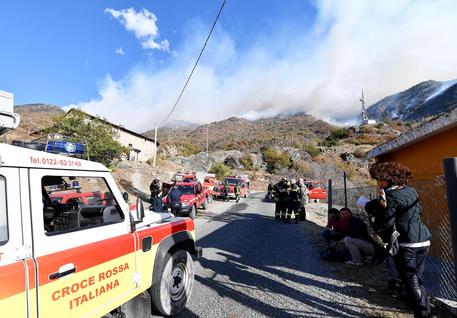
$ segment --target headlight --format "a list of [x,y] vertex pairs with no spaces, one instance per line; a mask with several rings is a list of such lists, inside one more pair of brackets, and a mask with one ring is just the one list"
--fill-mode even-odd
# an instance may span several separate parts
[[188,207],[189,205],[187,201],[186,201],[182,203],[182,207]]

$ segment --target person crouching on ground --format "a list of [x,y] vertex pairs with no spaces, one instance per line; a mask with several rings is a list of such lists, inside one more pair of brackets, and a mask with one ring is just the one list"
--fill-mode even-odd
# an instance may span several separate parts
[[326,227],[320,232],[326,242],[328,248],[331,247],[332,243],[340,241],[344,238],[347,231],[348,221],[340,218],[340,211],[335,208],[331,208],[328,213],[328,221]]
[[422,223],[420,218],[422,210],[419,200],[419,196],[414,188],[407,186],[408,179],[413,175],[408,168],[397,163],[389,162],[373,164],[369,170],[371,177],[376,180],[382,193],[382,198],[381,202],[385,206],[384,225],[386,231],[392,233],[396,231],[400,234],[398,238],[399,247],[396,254],[391,250],[397,270],[406,290],[415,317],[429,317],[430,311],[426,290],[423,284],[423,275],[425,264],[425,260],[429,251],[431,235],[427,227]]
[[342,220],[346,220],[348,223],[348,227],[347,234],[344,240],[345,245],[349,252],[352,260],[345,263],[355,265],[363,265],[364,261],[368,263],[374,260],[375,254],[375,250],[369,234],[367,225],[360,219],[352,215],[352,211],[348,208],[342,208],[340,211],[340,216]]

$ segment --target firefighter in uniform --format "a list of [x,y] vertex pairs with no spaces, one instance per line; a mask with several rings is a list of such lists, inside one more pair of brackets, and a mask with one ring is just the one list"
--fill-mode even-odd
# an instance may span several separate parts
[[223,184],[224,201],[229,201],[229,196],[230,186],[227,182]]
[[294,179],[292,179],[288,197],[289,199],[286,217],[285,223],[286,221],[290,223],[291,223],[291,219],[292,213],[294,213],[295,219],[295,223],[299,224],[299,215],[301,196],[301,192],[300,187],[299,187]]
[[298,187],[299,186],[301,194],[300,205],[300,220],[305,221],[306,219],[306,206],[308,194],[308,189],[302,178],[300,178],[297,183]]
[[270,182],[268,185],[266,198],[264,199],[271,201],[271,200],[273,197],[273,190],[274,188],[272,183]]
[[236,203],[238,203],[240,199],[241,189],[240,185],[237,183],[234,187],[235,196],[236,200]]
[[278,191],[278,202],[279,219],[284,220],[286,219],[286,215],[288,203],[288,187],[289,183],[286,178],[284,178],[279,182]]
[[150,183],[151,200],[150,202],[152,210],[156,212],[163,212],[162,201],[160,197],[161,190],[160,187],[160,180],[156,178]]
[[280,219],[280,214],[279,197],[279,182],[273,185],[272,195],[275,203],[275,219],[278,220]]

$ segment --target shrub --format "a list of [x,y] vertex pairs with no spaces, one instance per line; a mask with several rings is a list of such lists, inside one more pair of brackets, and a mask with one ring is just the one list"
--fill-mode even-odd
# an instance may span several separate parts
[[231,174],[231,169],[228,167],[222,162],[219,162],[212,165],[208,172],[210,173],[214,173],[215,174],[217,179],[221,180],[226,177],[226,176]]
[[330,135],[330,136],[327,137],[323,139],[320,143],[320,145],[327,147],[337,146],[339,142],[338,139],[336,139]]
[[310,144],[306,144],[308,145],[305,145],[304,149],[311,157],[315,157],[319,155],[320,153],[320,149],[315,146],[316,145]]
[[266,163],[268,172],[273,173],[277,172],[284,168],[288,169],[292,167],[293,163],[288,153],[280,152],[275,150],[271,148],[265,148],[262,152],[263,158]]
[[344,128],[337,128],[332,130],[330,136],[331,136],[335,139],[339,140],[341,139],[348,138],[349,136],[348,130]]
[[301,177],[301,178],[310,176],[312,173],[312,167],[305,161],[303,160],[301,160],[295,163],[294,164],[294,168],[296,171],[297,176]]
[[185,142],[182,147],[181,151],[181,155],[187,157],[196,154],[200,152],[200,149],[195,145],[190,142]]
[[244,167],[247,170],[253,170],[254,168],[254,164],[250,156],[251,155],[245,155],[240,158],[240,162]]
[[357,148],[354,152],[353,154],[356,158],[363,159],[366,157],[366,152],[360,148]]

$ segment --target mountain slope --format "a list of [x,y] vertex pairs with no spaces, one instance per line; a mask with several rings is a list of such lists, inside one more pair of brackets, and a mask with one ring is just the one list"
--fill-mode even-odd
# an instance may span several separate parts
[[413,121],[422,119],[426,117],[435,115],[439,113],[451,110],[457,106],[457,80],[441,82],[429,80],[418,84],[402,92],[385,97],[366,109],[370,119],[375,119],[379,121],[386,119],[396,119],[408,121]]
[[14,112],[18,113],[21,117],[21,121],[18,128],[14,130],[7,133],[6,137],[8,142],[11,142],[13,140],[19,140],[30,141],[31,137],[28,134],[48,127],[52,124],[54,118],[63,115],[65,112],[59,107],[55,105],[45,104],[26,104],[24,105],[19,105],[14,107]]
[[[334,127],[328,123],[308,115],[301,113],[288,116],[278,116],[270,118],[265,118],[252,121],[247,119],[234,117],[200,126],[194,129],[184,128],[163,128],[159,129],[158,140],[163,144],[181,144],[190,143],[198,149],[202,150],[206,148],[207,132],[208,130],[208,140],[210,149],[250,151],[255,152],[266,146],[295,146],[299,147],[311,143],[315,144],[325,136],[329,134]],[[145,133],[146,136],[153,137],[154,131],[152,130]]]

